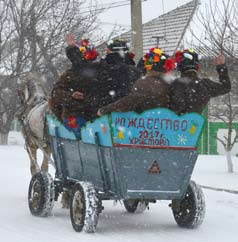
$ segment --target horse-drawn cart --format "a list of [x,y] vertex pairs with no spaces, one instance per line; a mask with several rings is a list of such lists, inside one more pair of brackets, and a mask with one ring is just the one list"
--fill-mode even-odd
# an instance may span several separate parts
[[76,231],[94,232],[98,221],[99,214],[102,210],[102,200],[123,200],[127,212],[143,212],[150,202],[158,200],[172,200],[171,207],[177,224],[182,227],[193,228],[201,224],[205,211],[204,197],[201,188],[190,179],[197,157],[196,147],[204,121],[203,117],[195,113],[179,116],[167,109],[159,109],[147,110],[142,114],[137,114],[133,112],[123,113],[115,113],[99,118],[92,123],[88,123],[81,131],[81,140],[77,139],[73,132],[68,131],[55,117],[48,116],[48,123],[51,140],[51,146],[56,167],[56,173],[54,181],[49,174],[39,173],[33,176],[29,188],[29,205],[31,213],[38,216],[46,216],[50,214],[53,207],[53,203],[61,192],[65,190],[69,191],[71,195],[70,204],[70,214],[73,227]]

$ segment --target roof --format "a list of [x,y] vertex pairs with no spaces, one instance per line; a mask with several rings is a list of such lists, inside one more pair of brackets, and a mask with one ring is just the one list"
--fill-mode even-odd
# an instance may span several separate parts
[[[157,39],[152,37],[159,37],[159,47],[163,49],[167,54],[173,54],[180,46],[183,39],[185,33],[197,9],[200,2],[199,0],[193,0],[179,7],[148,22],[143,25],[143,53],[148,52],[149,49],[157,46]],[[130,42],[131,40],[131,31],[119,35],[119,37]]]

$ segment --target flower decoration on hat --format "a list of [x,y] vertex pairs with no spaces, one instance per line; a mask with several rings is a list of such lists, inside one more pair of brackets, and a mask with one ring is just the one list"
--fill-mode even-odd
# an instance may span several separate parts
[[146,53],[143,58],[144,62],[144,65],[147,71],[152,70],[154,70],[160,72],[164,72],[169,73],[173,70],[175,69],[175,63],[173,59],[169,58],[169,56],[165,54],[164,53],[162,49],[158,48],[151,48],[149,51],[149,53]]
[[135,55],[133,52],[129,52],[129,57],[132,59],[134,59]]
[[89,43],[88,39],[84,39],[80,41],[77,45],[79,49],[82,54],[84,60],[90,61],[94,61],[97,57],[99,55],[95,48],[93,46],[89,45]]
[[175,53],[175,60],[177,64],[177,70],[182,72],[187,70],[192,69],[198,71],[200,70],[199,58],[197,53],[192,49],[188,49],[184,50],[180,50]]

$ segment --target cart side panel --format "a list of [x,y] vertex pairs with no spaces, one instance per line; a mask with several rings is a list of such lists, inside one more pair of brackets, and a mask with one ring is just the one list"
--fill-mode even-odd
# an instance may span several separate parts
[[61,178],[59,179],[63,179],[65,177],[63,173],[64,169],[62,167],[62,158],[60,152],[58,152],[59,145],[57,141],[57,138],[55,136],[51,136],[50,139],[51,139],[50,143],[51,145],[51,149],[53,156],[54,161],[55,163],[56,173],[56,177]]
[[82,165],[80,157],[78,150],[78,141],[72,140],[63,139],[59,137],[51,137],[51,146],[53,154],[54,160],[56,163],[56,176],[61,179],[65,179],[68,177],[75,179],[79,177],[82,179],[83,173]]
[[83,179],[83,169],[79,152],[78,151],[78,144],[79,142],[75,140],[71,140],[61,139],[61,150],[62,148],[64,163],[63,161],[64,167],[64,173],[66,177],[70,177],[71,178],[81,180]]
[[132,149],[126,148],[120,149],[116,148],[114,151],[114,161],[119,175],[120,185],[123,191],[123,198],[168,199],[181,198],[183,195],[188,185],[197,157],[196,151],[188,150],[177,150],[155,149]]
[[[93,182],[98,190],[106,190],[109,186],[105,180],[105,177],[102,164],[102,155],[100,154],[100,150],[97,145],[87,144],[82,143],[81,141],[76,139],[76,137],[74,133],[66,129],[62,123],[53,116],[47,115],[48,126],[49,128],[49,133],[51,137],[51,144],[55,162],[56,162],[57,177],[62,178],[67,178],[82,181],[88,181]],[[102,132],[110,134],[110,129],[108,125],[108,120],[104,118],[99,120],[99,124],[95,125],[96,132],[99,136],[99,140],[101,140]],[[111,139],[106,140],[106,145]],[[104,125],[101,124],[102,121]]]
[[102,147],[101,145],[100,149],[101,153],[101,157],[103,165],[103,170],[105,173],[105,180],[107,184],[107,194],[115,199],[121,199],[123,193],[123,189],[121,186],[122,184],[120,178],[121,180],[121,177],[119,172],[115,163],[113,148],[106,147]]
[[[99,151],[98,146],[89,144],[85,144],[81,142],[80,141],[79,148],[80,155],[82,162],[83,160],[83,165],[84,181],[88,181],[92,182],[99,191],[104,191],[107,185],[105,179],[105,177],[102,164],[101,163],[101,159]],[[80,177],[77,177],[78,180],[80,180]]]

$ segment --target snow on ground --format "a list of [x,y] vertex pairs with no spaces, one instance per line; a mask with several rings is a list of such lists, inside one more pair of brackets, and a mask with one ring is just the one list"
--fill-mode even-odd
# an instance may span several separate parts
[[21,133],[16,131],[12,131],[9,133],[8,140],[8,144],[11,145],[24,145],[24,142],[25,144],[24,138],[23,138]]
[[[53,216],[46,218],[35,217],[31,215],[28,208],[27,195],[30,178],[29,165],[29,161],[27,154],[22,145],[13,145],[9,146],[0,146],[0,168],[1,172],[0,181],[1,186],[0,201],[0,235],[1,241],[8,242],[74,242],[78,241],[89,242],[105,242],[109,241],[140,242],[144,241],[157,242],[163,241],[170,242],[236,242],[238,239],[238,233],[237,229],[238,221],[238,195],[224,192],[213,191],[204,189],[207,208],[205,219],[201,227],[193,230],[182,229],[177,226],[173,217],[171,210],[168,206],[168,201],[160,201],[155,204],[150,204],[150,209],[141,214],[128,214],[120,203],[115,204],[111,201],[103,202],[105,209],[100,216],[96,234],[76,233],[73,229],[70,221],[69,210],[61,208],[60,202],[57,202],[53,210]],[[235,170],[234,174],[226,174],[226,162],[224,156],[200,156],[197,162],[193,175],[193,180],[200,184],[205,185],[238,190],[238,159],[234,157],[234,166]]]
[[[227,166],[226,157],[217,155],[212,156],[200,155],[194,171],[193,174],[193,179],[199,183],[200,185],[204,185],[221,188],[228,189],[232,189],[238,191],[238,157],[232,157],[234,169],[235,172],[230,174],[227,171]],[[237,195],[237,199],[238,201],[238,197]]]

